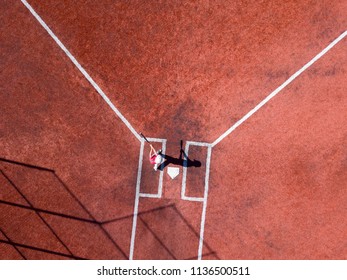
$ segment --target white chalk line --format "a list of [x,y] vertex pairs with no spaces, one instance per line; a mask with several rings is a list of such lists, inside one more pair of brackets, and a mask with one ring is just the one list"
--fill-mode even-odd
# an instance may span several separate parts
[[[210,168],[211,152],[212,148],[210,144],[206,145],[207,143],[188,141],[185,147],[185,160],[187,156],[188,158],[189,146],[192,145],[207,147],[208,149],[206,163],[205,181],[204,192],[204,197],[189,197],[185,195],[186,183],[187,168],[185,165],[183,170],[184,174],[182,180],[181,199],[187,201],[194,202],[203,203],[203,207],[201,217],[200,231],[198,251],[198,259],[201,260],[202,258],[203,244],[204,232],[206,216],[207,200],[208,192],[208,185]],[[138,174],[136,189],[135,202],[133,218],[133,224],[131,238],[129,260],[133,260],[134,256],[134,252],[135,244],[137,223],[139,203],[140,198],[149,198],[158,199],[162,197],[162,183],[158,188],[158,193],[154,194],[144,193],[140,192],[141,178],[143,160],[144,146],[145,144],[142,138],[141,143],[139,163]],[[151,142],[162,142],[162,150],[165,155],[166,149],[166,139],[152,138],[147,138]],[[161,171],[161,176],[163,173]]]
[[64,52],[72,62],[89,82],[98,93],[104,100],[113,111],[121,120],[135,136],[141,142],[141,137],[129,122],[114,105],[107,96],[87,72],[80,64],[76,59],[64,45],[53,32],[43,20],[36,12],[26,0],[21,0],[21,1],[42,26],[44,28],[57,44]]
[[[190,197],[186,196],[186,186],[187,174],[187,170],[186,161],[184,161],[183,172],[182,180],[181,195],[181,199],[184,200],[200,202],[204,202],[204,198],[202,197]],[[207,147],[211,147],[211,144],[202,142],[188,141],[186,142],[185,151],[185,157],[188,157],[189,149],[190,145],[194,146]]]
[[187,144],[191,145],[189,144],[196,146],[208,147],[212,145],[209,143],[203,142],[187,141],[186,142],[186,146]]
[[[156,194],[144,193],[140,192],[140,197],[153,198],[160,198],[162,197],[163,189],[163,173],[165,172],[160,172],[159,178],[158,191]],[[151,142],[161,142],[162,144],[162,153],[165,154],[166,150],[166,144],[167,140],[166,139],[154,138],[146,138]]]
[[190,145],[207,147],[206,169],[205,174],[204,197],[188,197],[185,195],[186,191],[186,183],[187,171],[186,160],[183,169],[183,174],[181,192],[181,199],[184,200],[196,202],[203,202],[203,207],[201,216],[200,231],[199,239],[198,256],[198,260],[202,260],[203,249],[204,233],[206,217],[207,205],[209,185],[209,181],[210,167],[211,160],[212,148],[211,144],[201,142],[187,141],[185,148],[185,159],[187,159]]
[[161,195],[159,194],[152,194],[144,193],[140,193],[139,196],[143,198],[161,198]]
[[141,139],[141,143],[139,159],[139,163],[137,176],[137,180],[135,194],[135,199],[133,217],[132,232],[131,237],[130,248],[129,259],[132,260],[133,258],[135,242],[136,233],[137,221],[139,203],[140,195],[140,187],[142,171],[143,156],[144,146],[144,141],[145,140]]
[[232,132],[262,107],[281,91],[312,65],[324,55],[339,42],[347,35],[347,31],[345,31],[332,42],[324,49],[311,60],[295,73],[289,78],[280,86],[271,93],[256,106],[238,121],[232,126],[224,133],[211,144],[213,148],[215,146]]
[[[130,246],[129,259],[133,260],[134,256],[135,242],[136,236],[137,222],[139,205],[139,201],[141,197],[144,198],[161,198],[162,194],[162,182],[163,178],[162,173],[161,171],[158,188],[158,194],[154,194],[140,193],[141,183],[142,169],[144,152],[145,140],[141,137],[140,141],[141,141],[140,151],[138,164],[137,182],[136,184],[135,199],[133,217],[132,231],[131,236]],[[152,138],[146,138],[151,142],[161,142],[162,144],[162,149],[164,153],[166,149],[166,139]]]
[[194,202],[204,202],[204,198],[196,197],[190,197],[185,196],[181,197],[182,200]]
[[[345,31],[322,51],[289,78],[279,87],[271,93],[262,101],[248,113],[231,127],[217,139],[212,144],[199,142],[190,141],[191,144],[195,145],[208,147],[207,163],[205,179],[205,187],[204,198],[185,197],[185,183],[184,186],[184,192],[182,197],[186,200],[203,202],[203,210],[201,220],[201,225],[199,246],[198,259],[202,259],[203,242],[206,214],[210,165],[211,149],[226,137],[233,131],[250,117],[288,85],[331,49],[334,46],[347,35],[347,31]],[[106,95],[69,51],[56,36],[47,25],[29,4],[26,0],[21,0],[21,1],[39,22],[80,71],[109,106],[141,143],[141,148],[139,162],[138,176],[137,181],[133,224],[130,248],[130,254],[129,259],[133,259],[133,258],[138,210],[139,198],[142,197],[161,197],[162,183],[159,187],[157,195],[147,194],[140,193],[140,185],[143,156],[143,146],[144,144],[140,136],[128,121],[114,105]]]
[[167,140],[166,139],[158,138],[146,138],[150,141],[148,142],[166,142]]
[[185,148],[184,153],[185,151],[185,158],[183,166],[182,182],[181,191],[181,199],[182,199],[186,198],[185,194],[186,190],[186,186],[187,170],[187,160],[189,149],[190,143],[188,142],[186,142]]
[[206,165],[205,184],[203,207],[201,219],[200,238],[199,243],[198,256],[198,260],[202,260],[203,249],[204,233],[206,217],[207,203],[208,198],[209,182],[210,167],[211,159],[212,148],[210,145],[208,148],[207,154]]
[[[163,170],[161,171],[160,172],[159,185],[158,194],[161,198],[162,197],[163,189],[163,182],[164,170]],[[165,139],[162,143],[162,152],[165,156],[166,150],[166,141]]]
[[[21,0],[21,1],[38,21],[70,59],[90,83],[99,94],[122,121],[135,136],[141,142],[141,137],[132,126],[129,122],[114,105],[107,96],[79,63],[75,58],[70,52],[57,37],[47,25],[26,0]],[[226,137],[239,126],[262,107],[275,96],[284,88],[288,85],[331,49],[334,46],[340,41],[347,35],[347,31],[345,31],[310,61],[288,79],[284,83],[271,93],[262,101],[218,138],[211,144],[207,143],[199,143],[204,146],[208,146],[212,145],[213,148],[216,145]]]

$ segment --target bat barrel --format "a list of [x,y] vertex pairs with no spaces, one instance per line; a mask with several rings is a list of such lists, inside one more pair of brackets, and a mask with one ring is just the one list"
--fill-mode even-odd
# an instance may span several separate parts
[[141,133],[143,132],[140,133],[141,137],[143,137],[144,140],[150,144],[150,141]]

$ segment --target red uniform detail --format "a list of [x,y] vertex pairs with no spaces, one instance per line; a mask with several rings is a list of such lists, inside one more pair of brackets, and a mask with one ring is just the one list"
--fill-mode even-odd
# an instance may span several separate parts
[[157,156],[158,155],[154,155],[150,157],[150,162],[151,164],[155,164],[156,163],[155,160]]

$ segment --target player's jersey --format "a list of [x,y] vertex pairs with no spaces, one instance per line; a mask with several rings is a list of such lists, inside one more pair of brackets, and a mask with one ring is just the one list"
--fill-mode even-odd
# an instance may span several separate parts
[[152,164],[156,164],[156,161],[157,155],[152,155],[150,158],[150,163]]

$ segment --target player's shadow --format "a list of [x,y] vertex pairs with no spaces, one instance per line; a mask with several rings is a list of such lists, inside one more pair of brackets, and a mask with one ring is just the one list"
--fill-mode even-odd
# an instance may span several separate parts
[[162,171],[163,170],[169,165],[171,164],[173,165],[177,165],[185,167],[201,167],[201,162],[197,160],[196,159],[192,160],[187,156],[182,147],[183,141],[181,141],[180,150],[180,154],[178,158],[173,157],[166,154],[160,154],[163,156],[164,160],[164,162],[157,168]]

